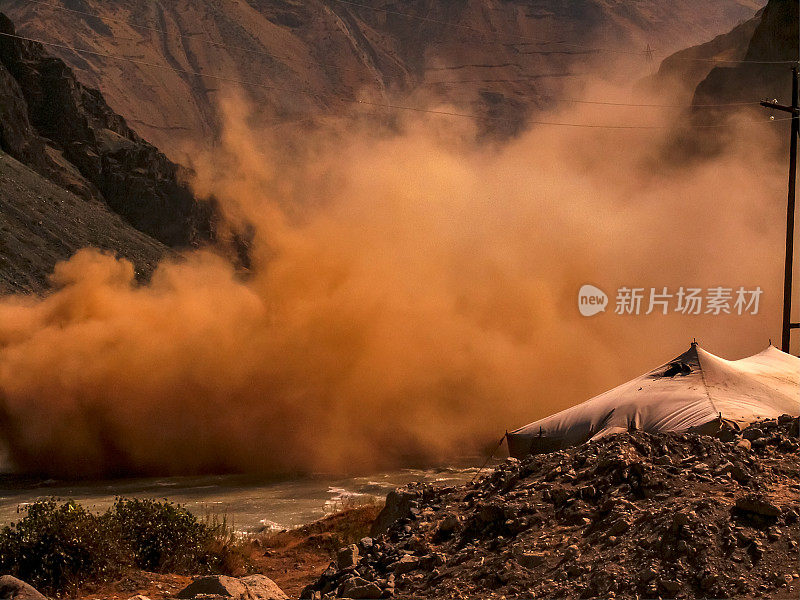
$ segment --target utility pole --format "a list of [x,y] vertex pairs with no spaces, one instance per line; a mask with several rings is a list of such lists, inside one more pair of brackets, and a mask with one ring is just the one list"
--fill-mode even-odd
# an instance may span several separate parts
[[791,303],[793,267],[795,211],[796,199],[796,188],[798,137],[800,137],[800,104],[798,100],[798,67],[794,66],[792,70],[792,102],[790,106],[779,105],[775,102],[761,102],[762,106],[791,114],[791,130],[787,214],[786,245],[783,308],[782,335],[781,350],[790,353],[790,330],[800,328],[800,323],[791,323]]

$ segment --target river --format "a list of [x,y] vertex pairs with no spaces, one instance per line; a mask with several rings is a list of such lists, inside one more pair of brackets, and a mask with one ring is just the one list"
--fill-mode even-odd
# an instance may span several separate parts
[[0,525],[6,525],[22,518],[26,506],[37,500],[51,497],[74,500],[95,511],[103,511],[113,504],[116,497],[129,497],[163,499],[182,504],[199,517],[225,517],[236,530],[243,532],[291,528],[308,523],[344,507],[383,498],[391,489],[415,481],[422,481],[440,485],[451,485],[466,482],[475,475],[480,459],[465,461],[457,466],[431,469],[402,469],[363,476],[345,477],[320,476],[278,480],[252,476],[238,475],[157,478],[70,482],[39,480],[12,475],[0,476]]

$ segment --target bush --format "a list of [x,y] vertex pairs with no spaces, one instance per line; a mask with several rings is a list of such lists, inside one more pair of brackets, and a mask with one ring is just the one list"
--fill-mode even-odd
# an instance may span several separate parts
[[145,570],[161,572],[187,572],[198,569],[206,560],[206,550],[214,537],[212,528],[198,521],[196,517],[183,507],[164,501],[119,498],[107,514],[112,527],[116,528],[118,537],[125,546],[130,549],[131,557],[137,567]]
[[98,517],[71,501],[58,506],[55,500],[45,500],[34,503],[27,508],[26,515],[18,524],[4,527],[0,535],[0,571],[14,575],[38,588],[49,591],[61,591],[77,585],[89,574],[99,581],[116,574],[128,564],[124,551],[108,533],[109,525],[107,517]]
[[132,567],[150,571],[186,574],[203,573],[235,574],[233,570],[242,568],[245,561],[238,538],[228,527],[226,521],[209,520],[202,522],[182,506],[163,501],[118,498],[110,509],[102,515],[95,515],[70,500],[60,505],[53,499],[39,501],[28,506],[25,515],[19,523],[4,527],[0,533],[0,572],[14,575],[45,592],[59,594],[70,591],[87,582],[104,582]]

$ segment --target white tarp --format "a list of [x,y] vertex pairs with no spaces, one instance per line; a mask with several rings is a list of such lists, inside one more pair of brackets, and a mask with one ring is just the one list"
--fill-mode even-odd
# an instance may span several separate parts
[[772,346],[758,354],[741,360],[729,361],[709,353],[693,343],[689,350],[663,366],[582,403],[508,433],[507,439],[510,455],[520,458],[530,453],[552,451],[606,435],[635,429],[652,432],[693,430],[698,431],[717,430],[724,422],[740,427],[762,418],[772,418],[785,414],[800,415],[800,358],[784,353]]

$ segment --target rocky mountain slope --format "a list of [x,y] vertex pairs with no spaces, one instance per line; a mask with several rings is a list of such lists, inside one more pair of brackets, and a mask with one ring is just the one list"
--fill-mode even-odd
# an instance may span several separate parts
[[[102,199],[136,228],[169,245],[190,245],[202,232],[207,218],[187,187],[179,181],[179,167],[130,129],[123,118],[111,110],[100,93],[79,83],[71,69],[61,60],[50,55],[41,45],[5,36],[0,37],[0,138],[3,150],[56,183],[81,196]],[[4,15],[0,14],[0,33],[14,35],[14,24]]]
[[153,238],[133,228],[99,199],[81,197],[58,186],[8,155],[0,152],[0,293],[16,292],[41,293],[49,287],[48,277],[56,263],[69,258],[80,249],[89,246],[105,250],[131,260],[140,278],[148,275],[162,257],[170,252],[168,248]]
[[470,485],[444,489],[415,484],[392,492],[374,527],[374,536],[340,551],[337,562],[303,592],[302,597],[502,598],[691,597],[730,598],[797,598],[800,585],[798,570],[798,539],[800,535],[800,463],[797,418],[786,416],[752,425],[741,433],[723,429],[717,437],[678,433],[658,434],[635,432],[615,435],[563,451],[527,457],[523,462],[512,459]]
[[[0,9],[8,11],[25,35],[98,53],[87,54],[56,47],[50,49],[77,71],[82,81],[101,90],[113,108],[128,119],[139,132],[175,157],[181,157],[187,141],[207,140],[218,131],[218,104],[238,80],[253,83],[244,89],[266,117],[279,123],[307,119],[322,112],[352,111],[357,98],[377,102],[400,98],[416,106],[445,102],[485,117],[503,117],[511,121],[484,120],[484,125],[511,134],[529,112],[549,106],[589,75],[623,79],[649,70],[644,50],[650,44],[657,58],[713,37],[750,18],[764,4],[763,0],[641,0],[584,0],[566,3],[555,0],[468,0],[464,2],[365,0],[354,2],[339,0],[209,0],[144,3],[131,0],[69,0],[50,3],[24,0],[0,0]],[[355,109],[375,112],[381,109],[355,105]],[[118,60],[118,56],[128,57],[137,62]],[[221,78],[199,77],[195,72]]]
[[743,58],[749,63],[715,66],[697,88],[694,99],[695,104],[715,102],[752,102],[754,90],[758,91],[759,96],[756,100],[775,98],[789,104],[791,91],[790,64],[765,64],[771,61],[800,61],[800,22],[797,2],[793,0],[770,0],[750,40]]
[[739,24],[731,31],[720,35],[705,43],[681,50],[663,60],[656,74],[646,79],[644,83],[650,88],[659,91],[668,89],[677,94],[685,96],[686,101],[690,101],[696,88],[708,75],[715,66],[715,61],[732,61],[744,59],[748,46],[761,20],[763,13],[763,8],[752,18]]
[[[788,104],[791,87],[789,73],[791,64],[764,64],[774,61],[798,61],[799,34],[798,3],[791,0],[769,0],[767,6],[752,18],[708,42],[682,50],[664,59],[657,73],[646,82],[649,87],[656,90],[681,89],[694,104],[749,102],[775,98]],[[752,62],[736,63],[740,60]]]
[[56,262],[67,258],[79,248],[93,245],[132,259],[142,275],[149,272],[168,246],[188,246],[210,237],[210,210],[207,204],[197,202],[181,178],[180,168],[129,128],[124,119],[111,110],[99,92],[80,84],[65,62],[48,54],[41,45],[15,39],[14,25],[0,12],[0,35],[0,53],[0,217],[0,246],[0,289],[22,291],[42,291]]

